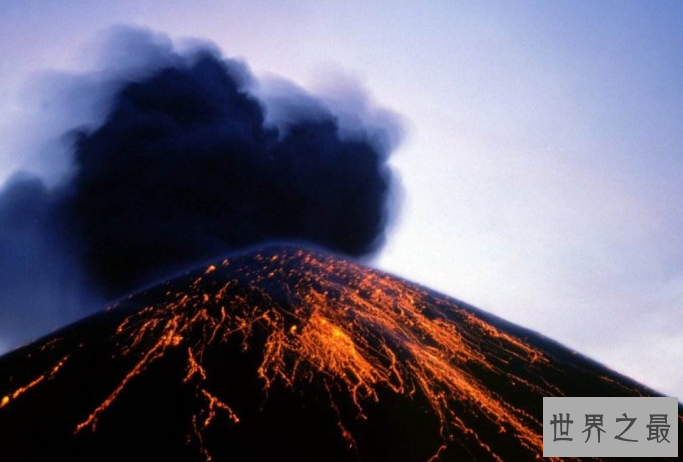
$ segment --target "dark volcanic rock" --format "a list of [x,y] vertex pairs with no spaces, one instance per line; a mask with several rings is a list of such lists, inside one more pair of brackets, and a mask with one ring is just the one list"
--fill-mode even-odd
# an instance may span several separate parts
[[541,429],[542,396],[636,396],[657,394],[533,332],[518,327],[462,303],[397,278],[335,257],[289,247],[275,247],[235,257],[174,279],[132,297],[103,312],[0,358],[0,461],[56,460],[60,461],[153,460],[192,461],[341,461],[532,460],[542,455]]

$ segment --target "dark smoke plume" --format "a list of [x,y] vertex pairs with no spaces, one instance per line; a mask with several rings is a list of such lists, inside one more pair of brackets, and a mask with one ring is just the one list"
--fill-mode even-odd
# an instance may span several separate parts
[[[67,136],[72,142],[72,168],[56,186],[48,187],[36,177],[17,177],[7,184],[0,197],[0,304],[2,311],[0,338],[8,338],[14,323],[18,330],[31,316],[76,299],[79,306],[93,297],[115,298],[194,263],[252,245],[275,240],[305,242],[357,258],[375,253],[385,240],[393,176],[385,163],[401,132],[397,119],[385,111],[370,124],[361,112],[350,118],[335,113],[325,101],[283,81],[269,97],[258,97],[259,84],[242,63],[222,57],[213,46],[197,46],[184,53],[177,52],[164,37],[135,29],[118,29],[115,42],[103,56],[130,62],[125,71],[101,72],[80,89],[97,89],[95,100],[108,102],[103,118],[95,126],[75,129]],[[52,313],[47,317],[59,325],[65,318]],[[27,306],[27,296],[37,298],[32,308]]]

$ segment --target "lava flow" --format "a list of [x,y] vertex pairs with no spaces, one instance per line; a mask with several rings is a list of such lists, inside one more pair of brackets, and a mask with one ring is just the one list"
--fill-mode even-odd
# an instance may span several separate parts
[[[294,455],[300,460],[518,460],[542,458],[541,396],[636,396],[654,393],[548,340],[461,303],[395,277],[338,258],[291,247],[274,247],[229,259],[165,283],[133,297],[106,311],[1,359],[0,363],[0,446],[14,455],[37,451],[86,461],[106,446],[110,455],[129,444],[134,454],[173,454],[176,460],[257,460]],[[35,431],[53,435],[46,447],[27,449],[29,437]],[[138,424],[145,436],[129,437]],[[178,435],[183,447],[168,442]]]

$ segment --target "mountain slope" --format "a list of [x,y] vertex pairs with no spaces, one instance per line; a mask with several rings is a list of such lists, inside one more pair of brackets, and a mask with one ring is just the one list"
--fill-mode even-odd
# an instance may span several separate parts
[[111,309],[73,325],[0,359],[0,460],[194,460],[264,461],[268,460],[329,461],[532,460],[542,456],[541,424],[542,396],[641,396],[655,393],[533,332],[520,328],[461,303],[395,277],[338,258],[291,247],[272,247],[226,260],[182,276],[127,299]]

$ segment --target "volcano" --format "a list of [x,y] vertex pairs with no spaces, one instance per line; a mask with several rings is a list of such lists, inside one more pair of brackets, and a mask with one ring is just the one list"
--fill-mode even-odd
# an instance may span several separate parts
[[652,391],[534,332],[523,329],[459,301],[398,278],[337,257],[290,246],[273,246],[220,261],[136,294],[99,313],[0,358],[0,461],[119,461],[123,460],[220,461],[485,461],[534,460],[542,457],[542,396],[658,396]]

